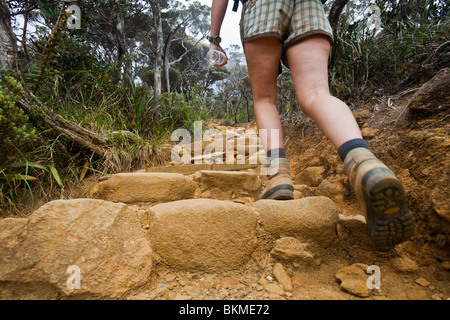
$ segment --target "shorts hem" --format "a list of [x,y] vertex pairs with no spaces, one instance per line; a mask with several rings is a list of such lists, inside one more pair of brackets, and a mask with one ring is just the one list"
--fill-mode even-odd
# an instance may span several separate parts
[[250,41],[260,38],[271,37],[275,37],[281,40],[282,42],[282,36],[279,35],[281,34],[274,32],[264,32],[266,33],[262,33],[245,38],[242,40],[242,44],[243,44]]
[[296,42],[309,36],[314,35],[324,35],[328,37],[331,44],[333,45],[334,41],[334,38],[332,34],[324,30],[318,29],[314,30],[311,30],[301,34],[293,37],[287,40],[284,44],[284,48],[285,50],[287,49]]

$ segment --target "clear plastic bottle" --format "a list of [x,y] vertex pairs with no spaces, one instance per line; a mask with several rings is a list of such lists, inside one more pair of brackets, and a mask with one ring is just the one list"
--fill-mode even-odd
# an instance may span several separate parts
[[210,50],[207,54],[206,59],[213,65],[214,65],[218,66],[224,64],[227,58],[225,54],[221,51],[215,50]]

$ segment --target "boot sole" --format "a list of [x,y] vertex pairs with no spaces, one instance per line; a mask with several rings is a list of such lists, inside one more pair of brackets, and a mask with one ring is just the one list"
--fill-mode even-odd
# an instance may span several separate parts
[[370,189],[370,191],[364,190],[364,195],[366,203],[367,223],[367,229],[369,236],[378,248],[389,248],[394,246],[411,238],[415,232],[415,220],[408,206],[408,200],[402,184],[397,178],[390,176],[377,182]]
[[294,189],[292,185],[278,185],[265,193],[259,198],[262,199],[283,200],[291,200],[294,198],[293,195],[293,191]]

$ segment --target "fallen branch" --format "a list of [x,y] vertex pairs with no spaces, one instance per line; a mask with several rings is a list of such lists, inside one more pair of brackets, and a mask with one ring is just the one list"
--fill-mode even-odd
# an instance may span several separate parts
[[81,148],[87,149],[99,157],[105,157],[108,150],[106,141],[98,135],[67,120],[50,110],[46,110],[45,108],[33,106],[24,98],[20,98],[18,102],[22,108],[26,111],[33,123],[45,130],[49,130],[56,135],[62,134],[73,140],[74,144]]

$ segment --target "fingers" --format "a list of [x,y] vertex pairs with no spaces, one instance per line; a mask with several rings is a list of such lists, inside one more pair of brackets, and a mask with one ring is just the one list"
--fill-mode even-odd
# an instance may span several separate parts
[[221,47],[219,44],[212,42],[210,44],[210,50],[215,50],[220,51],[224,53],[226,57],[225,61],[222,64],[218,65],[214,64],[214,66],[218,67],[222,67],[226,65],[228,61],[228,57],[226,53]]

